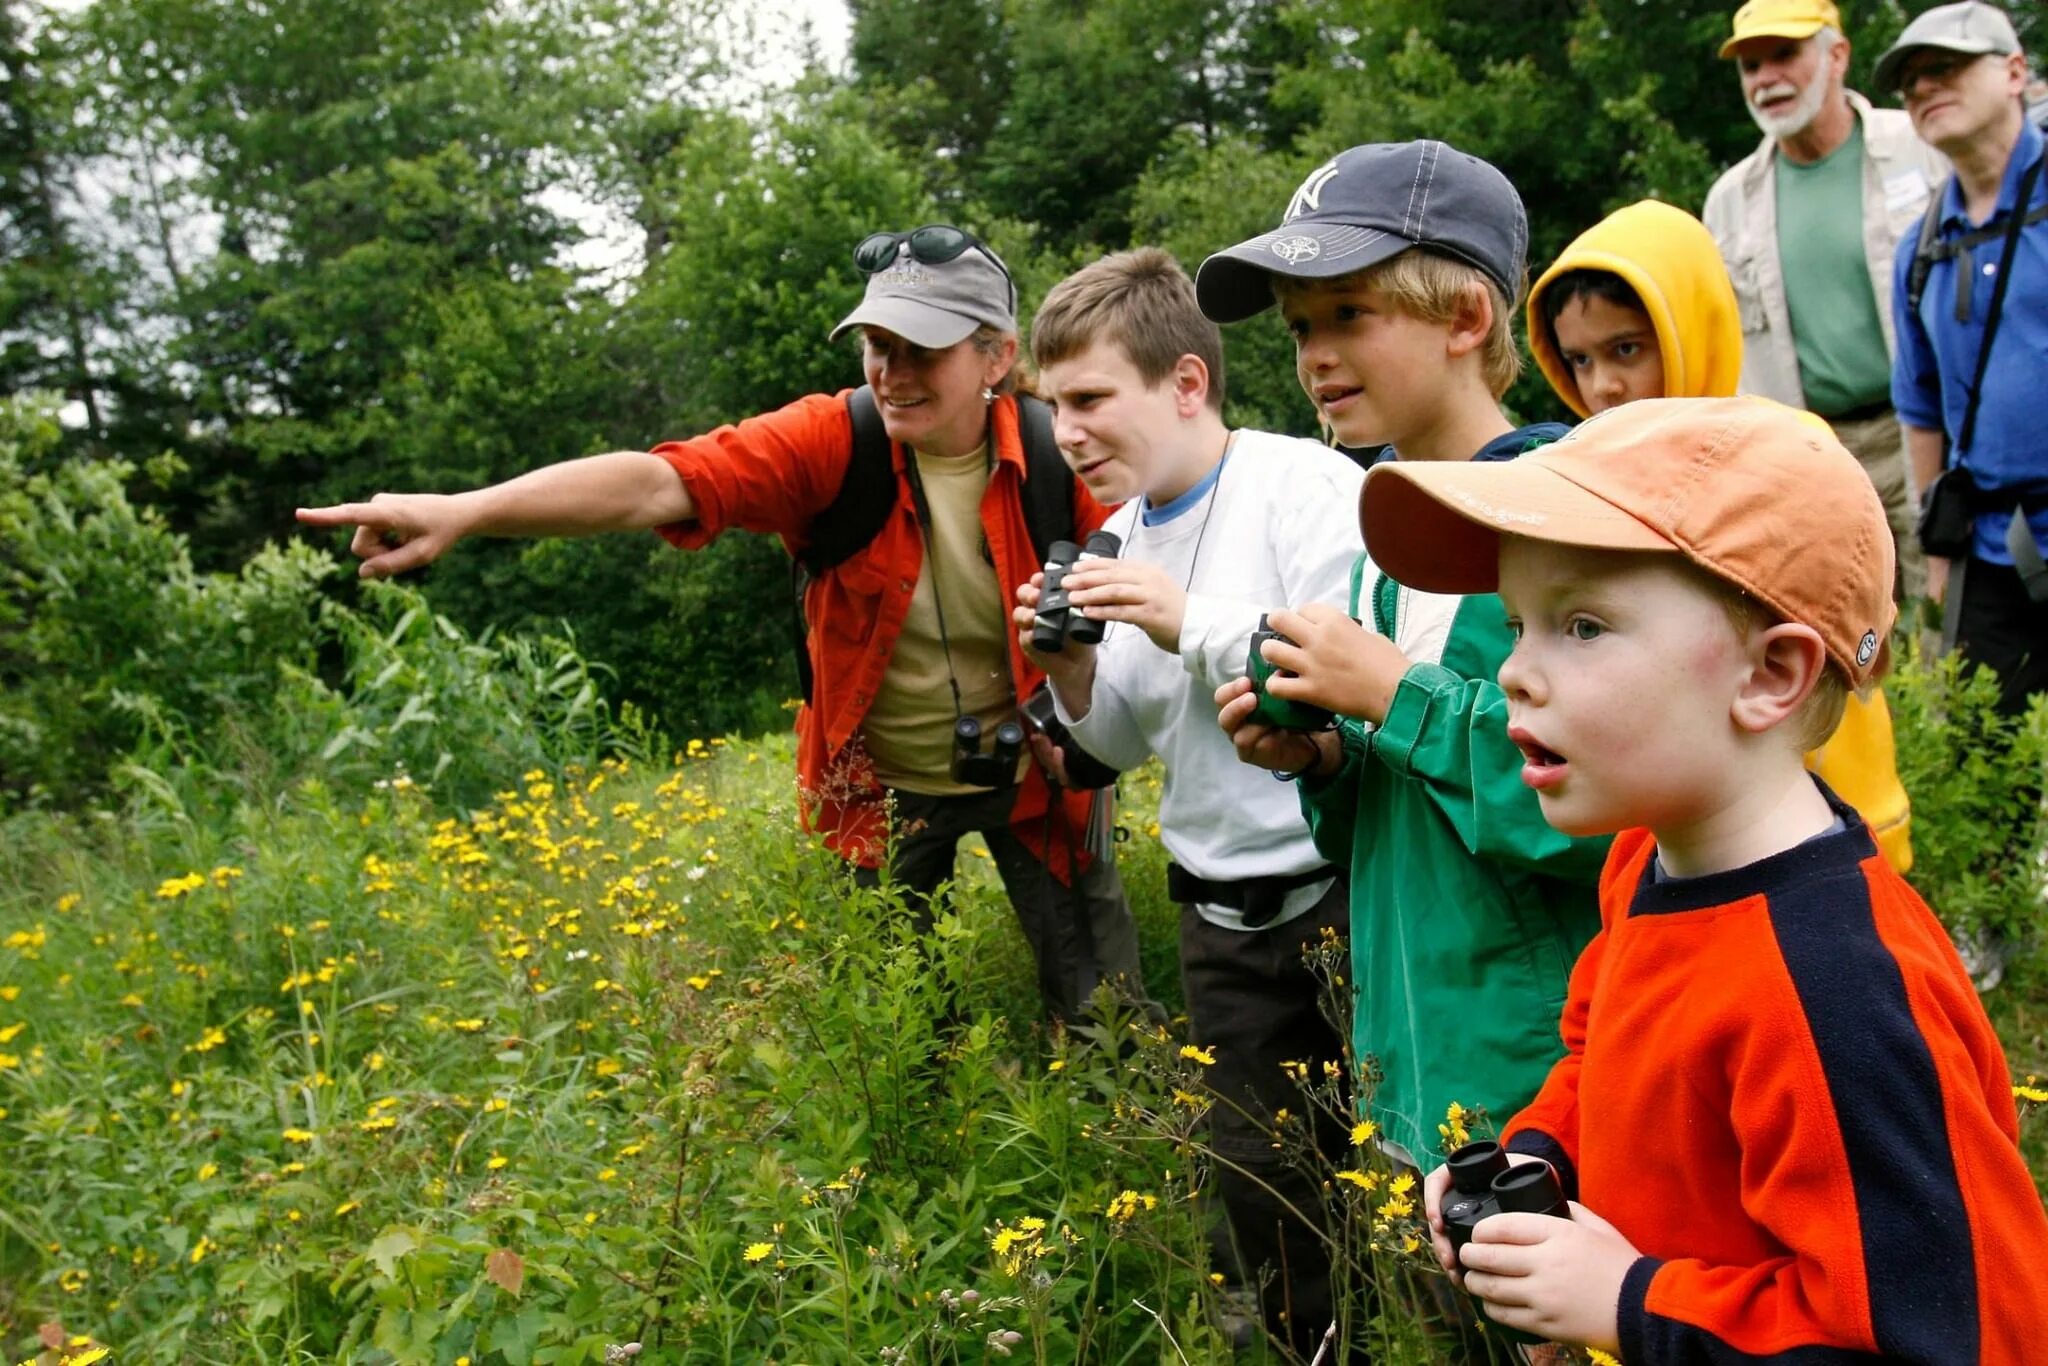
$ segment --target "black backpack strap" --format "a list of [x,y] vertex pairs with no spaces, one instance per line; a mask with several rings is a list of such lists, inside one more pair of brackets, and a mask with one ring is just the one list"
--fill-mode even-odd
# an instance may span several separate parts
[[1074,478],[1054,439],[1052,407],[1032,396],[1020,395],[1017,400],[1019,428],[1027,468],[1022,490],[1025,518],[1037,556],[1041,564],[1050,546],[1059,540],[1074,540],[1075,519]]
[[1927,282],[1939,250],[1938,231],[1940,213],[1947,196],[1947,188],[1955,180],[1953,173],[1935,189],[1920,223],[1915,251],[1909,267],[1907,286],[1908,314],[1917,318]]
[[815,578],[849,558],[872,541],[886,523],[895,499],[891,445],[871,388],[863,386],[849,394],[848,410],[852,428],[852,453],[833,501],[811,521],[811,540],[797,557],[808,574]]
[[[2002,315],[2002,307],[2014,268],[2016,250],[2023,226],[2028,221],[2033,191],[2048,157],[2036,159],[2021,179],[2014,209],[2007,222],[1998,230],[2002,241],[1996,276],[1974,373],[1967,396],[1964,418],[1953,444],[1959,459],[1966,457],[1972,448],[1979,404],[1992,348]],[[1960,293],[1967,293],[1970,281],[1959,277],[1957,284]]]
[[843,562],[871,542],[885,524],[895,499],[891,444],[871,388],[863,385],[848,396],[848,412],[852,430],[851,454],[833,501],[811,521],[811,541],[792,559],[793,632],[801,696],[807,704],[813,700],[815,681],[808,649],[808,634],[803,601],[810,582]]

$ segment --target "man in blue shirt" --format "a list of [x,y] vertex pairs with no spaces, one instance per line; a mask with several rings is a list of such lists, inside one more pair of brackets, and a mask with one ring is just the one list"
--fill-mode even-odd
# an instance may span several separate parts
[[[1965,659],[1994,668],[2001,680],[2001,710],[2017,715],[2033,694],[2048,692],[2048,575],[2041,558],[2048,541],[2048,421],[2043,414],[2044,380],[2048,380],[2048,188],[2042,173],[2044,135],[2024,117],[2027,64],[2010,20],[1993,6],[1973,1],[1933,8],[1915,20],[1877,64],[1878,84],[1899,90],[1918,136],[1948,156],[1956,170],[1935,204],[1937,246],[1916,311],[1908,299],[1919,234],[1904,237],[1895,265],[1893,303],[1897,341],[1892,398],[1906,430],[1914,482],[1924,493],[1946,466],[1965,471],[1976,490],[1968,552],[1953,563],[1929,557],[1930,594],[1950,593],[1948,627]],[[1972,416],[1971,398],[1995,291],[2005,291]],[[2016,213],[2022,224],[2007,260],[2008,230]]]

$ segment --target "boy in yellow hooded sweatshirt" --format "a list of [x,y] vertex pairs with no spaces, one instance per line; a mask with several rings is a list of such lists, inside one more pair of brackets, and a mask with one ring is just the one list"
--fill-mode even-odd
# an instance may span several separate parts
[[[1540,369],[1562,401],[1582,418],[1639,398],[1734,396],[1742,362],[1742,334],[1733,288],[1714,240],[1700,221],[1681,209],[1647,199],[1612,213],[1571,243],[1534,285],[1527,304],[1529,344]],[[1902,874],[1911,864],[1909,803],[1896,771],[1896,754],[1889,712],[1880,690],[1853,697],[1833,738],[1807,756],[1807,766],[1867,819],[1889,864]]]

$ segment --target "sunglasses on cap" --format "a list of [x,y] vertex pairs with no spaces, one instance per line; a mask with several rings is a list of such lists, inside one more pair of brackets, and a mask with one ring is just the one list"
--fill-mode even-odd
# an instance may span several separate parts
[[1015,283],[1006,266],[993,250],[971,233],[949,224],[930,224],[905,232],[878,231],[863,239],[854,250],[854,263],[863,274],[871,276],[886,270],[906,245],[913,260],[928,265],[939,265],[953,261],[970,249],[979,250],[1000,272],[1015,296]]

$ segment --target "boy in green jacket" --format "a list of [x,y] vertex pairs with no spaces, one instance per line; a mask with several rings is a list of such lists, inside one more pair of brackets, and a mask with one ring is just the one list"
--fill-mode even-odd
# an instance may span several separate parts
[[[1414,1167],[1429,1166],[1439,1122],[1454,1101],[1503,1120],[1531,1100],[1561,1051],[1556,1030],[1572,962],[1599,926],[1595,890],[1607,840],[1569,838],[1550,828],[1520,774],[1525,759],[1507,735],[1506,706],[1495,672],[1514,644],[1498,597],[1419,594],[1383,576],[1362,556],[1353,578],[1352,616],[1317,604],[1270,618],[1290,642],[1267,643],[1266,659],[1297,676],[1270,679],[1271,694],[1324,706],[1343,718],[1335,730],[1281,731],[1249,719],[1256,702],[1245,679],[1219,688],[1220,721],[1244,760],[1297,779],[1318,850],[1350,874],[1355,1052],[1380,1071],[1370,1104],[1389,1155]],[[1314,172],[1295,195],[1281,227],[1208,258],[1198,276],[1198,301],[1211,318],[1230,324],[1277,303],[1296,340],[1298,377],[1338,441],[1349,447],[1388,445],[1383,460],[1506,460],[1564,434],[1559,424],[1514,428],[1498,403],[1520,367],[1509,323],[1526,267],[1527,220],[1517,193],[1494,167],[1437,141],[1356,146]]]

